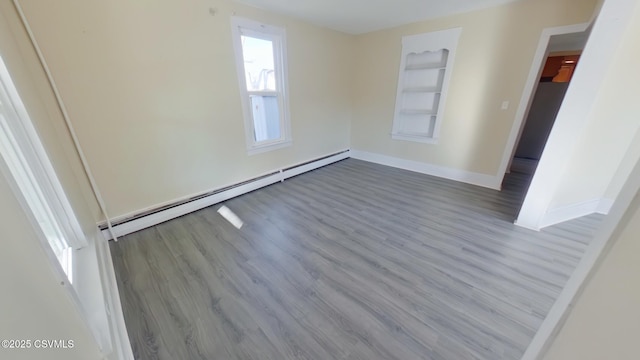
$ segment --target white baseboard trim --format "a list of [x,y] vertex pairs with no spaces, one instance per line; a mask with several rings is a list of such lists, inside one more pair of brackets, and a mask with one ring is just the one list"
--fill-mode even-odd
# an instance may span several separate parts
[[607,215],[613,204],[613,199],[603,199],[595,199],[548,210],[541,220],[539,229],[557,224],[584,216],[596,213]]
[[[321,158],[275,170],[266,175],[253,179],[241,182],[236,186],[229,186],[212,190],[203,194],[184,198],[156,206],[157,212],[151,208],[136,212],[141,215],[125,216],[112,220],[115,236],[120,237],[164,222],[204,208],[281,181],[350,157],[350,151],[346,150],[341,152]],[[109,230],[105,228],[105,223],[97,224],[102,230],[103,236],[108,240],[112,240],[112,235]],[[177,205],[171,207],[172,203]]]
[[403,159],[380,154],[357,150],[351,150],[351,156],[352,158],[407,170],[425,174],[457,181],[497,190],[501,190],[501,185],[500,180],[496,176],[470,172],[458,169],[444,167],[416,161]]
[[125,322],[112,259],[108,243],[102,239],[104,234],[97,234],[95,240],[96,255],[98,263],[105,306],[109,328],[109,333],[112,347],[110,353],[105,354],[107,360],[133,360],[134,358]]

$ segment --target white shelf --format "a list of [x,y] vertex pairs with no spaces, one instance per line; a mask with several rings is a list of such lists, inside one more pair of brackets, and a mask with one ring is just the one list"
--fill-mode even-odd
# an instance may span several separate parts
[[397,140],[409,141],[418,142],[429,144],[438,144],[438,139],[428,134],[424,135],[422,133],[418,133],[418,135],[414,134],[406,133],[392,133],[391,135],[392,139]]
[[395,135],[397,135],[409,137],[420,137],[429,136],[429,134],[425,132],[400,132]]
[[428,69],[435,70],[442,70],[446,68],[443,63],[439,63],[435,64],[421,64],[407,65],[404,70],[430,70]]
[[392,138],[398,140],[420,142],[433,144],[437,142],[443,116],[443,106],[445,102],[455,51],[461,28],[450,29],[421,34],[406,36],[402,38],[402,58],[399,68],[399,76],[397,87],[396,104],[392,130]]
[[410,87],[402,90],[403,92],[408,93],[434,93],[436,94],[441,93],[441,88],[439,87]]
[[438,112],[431,109],[401,109],[400,112],[401,114],[412,115],[436,115],[437,113]]

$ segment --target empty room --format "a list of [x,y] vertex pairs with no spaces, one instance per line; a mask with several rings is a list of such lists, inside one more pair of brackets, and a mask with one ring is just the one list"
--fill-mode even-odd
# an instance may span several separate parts
[[640,336],[640,262],[640,126],[640,4],[635,0],[307,0],[110,0],[0,0],[0,234],[4,248],[0,255],[0,359],[161,360],[218,359],[457,359],[508,360],[639,359],[636,341]]

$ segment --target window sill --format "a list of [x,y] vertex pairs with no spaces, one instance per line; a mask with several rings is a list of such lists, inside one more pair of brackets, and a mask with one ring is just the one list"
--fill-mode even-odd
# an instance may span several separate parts
[[260,145],[253,146],[248,148],[248,155],[253,155],[262,153],[283,148],[290,146],[292,144],[292,140],[283,140],[285,141],[280,141],[278,142]]

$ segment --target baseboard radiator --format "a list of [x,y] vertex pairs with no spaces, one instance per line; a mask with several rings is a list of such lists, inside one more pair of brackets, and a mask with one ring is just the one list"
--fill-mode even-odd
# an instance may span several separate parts
[[[183,199],[119,219],[112,220],[112,228],[117,238],[164,222],[230,199],[261,188],[327,165],[349,158],[350,154],[349,149],[271,172],[267,174],[235,184]],[[104,237],[108,240],[112,240],[112,235],[105,222],[98,225]]]

